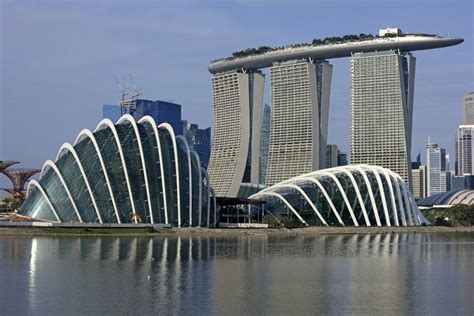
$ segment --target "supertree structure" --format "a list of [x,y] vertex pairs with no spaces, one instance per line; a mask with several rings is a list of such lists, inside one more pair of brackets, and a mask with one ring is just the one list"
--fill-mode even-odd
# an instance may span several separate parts
[[13,186],[13,190],[12,194],[14,199],[18,201],[23,201],[25,195],[24,191],[26,191],[24,187],[27,181],[34,175],[42,171],[38,169],[16,168],[9,168],[2,171],[11,181]]
[[13,165],[19,163],[18,161],[4,160],[0,160],[0,173],[3,173],[4,170]]

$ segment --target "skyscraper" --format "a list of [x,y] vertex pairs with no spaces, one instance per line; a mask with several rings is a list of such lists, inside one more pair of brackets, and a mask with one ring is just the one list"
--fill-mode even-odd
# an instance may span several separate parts
[[338,155],[339,153],[338,146],[333,144],[328,144],[326,147],[326,162],[325,167],[328,168],[337,167],[338,165]]
[[355,53],[350,60],[351,125],[350,158],[352,164],[372,164],[391,169],[402,177],[411,186],[411,140],[415,60],[410,53],[402,53],[398,51],[385,51],[369,53]]
[[418,167],[412,169],[412,186],[413,184],[412,192],[415,199],[418,199],[427,197],[426,192],[426,175],[427,177],[426,170],[426,166],[422,165],[418,165]]
[[135,103],[133,115],[137,121],[142,117],[147,115],[152,117],[157,124],[168,123],[172,126],[174,131],[176,135],[183,135],[183,126],[181,112],[181,105],[172,102],[159,100],[155,101],[148,100],[142,99],[133,100]]
[[456,139],[455,147],[456,153],[455,160],[455,175],[461,176],[467,174],[473,174],[474,150],[473,144],[474,136],[474,125],[460,125],[457,132]]
[[436,144],[428,142],[427,147],[427,191],[426,195],[430,196],[434,194],[446,192],[447,190],[447,178],[448,174],[447,165],[446,152],[444,148],[441,148]]
[[348,164],[347,155],[347,153],[339,151],[338,154],[338,166],[344,166]]
[[266,103],[263,108],[263,113],[261,129],[260,155],[260,173],[259,184],[264,184],[265,182],[268,159],[270,131],[271,107]]
[[276,64],[270,68],[271,80],[271,95],[272,105],[270,138],[267,171],[265,185],[271,185],[298,175],[324,168],[326,163],[326,148],[327,140],[329,103],[332,69],[332,65],[325,61],[314,62],[311,59],[285,62]]
[[463,125],[473,125],[474,123],[474,91],[463,96],[462,104],[463,120]]
[[260,160],[261,122],[263,99],[264,75],[259,71],[250,71],[246,72],[232,71],[227,73],[217,75],[212,78],[214,121],[214,131],[208,171],[210,180],[215,191],[218,196],[236,196],[242,183],[258,184],[260,174],[259,170]]
[[[248,182],[255,185],[261,177],[260,164],[254,165],[259,160],[261,104],[263,93],[263,76],[259,70],[270,67],[272,108],[270,139],[265,184],[271,184],[307,172],[325,167],[325,152],[327,140],[329,96],[332,68],[325,60],[353,56],[351,70],[355,79],[354,68],[367,68],[368,75],[356,77],[363,83],[352,87],[358,92],[353,97],[353,103],[357,105],[355,130],[356,158],[367,164],[367,158],[374,154],[376,164],[389,167],[404,176],[405,181],[410,182],[409,156],[411,143],[411,122],[414,68],[414,58],[410,56],[410,51],[452,46],[463,42],[462,38],[446,38],[436,35],[417,33],[404,33],[399,29],[384,29],[379,37],[365,34],[315,39],[310,43],[290,45],[274,48],[264,46],[234,52],[231,56],[212,61],[207,68],[212,75],[214,119],[213,143],[208,171],[211,183],[218,195],[236,196],[240,184]],[[370,113],[388,112],[378,126],[365,134],[363,123],[379,119],[374,115],[365,120],[363,109],[366,102],[370,104]],[[370,142],[366,147],[370,147],[370,153],[359,149],[359,144],[372,137],[372,131],[376,131],[380,147],[374,153]],[[357,61],[366,57],[374,57],[373,65],[360,65]],[[371,100],[381,94],[379,100]],[[387,154],[387,148],[395,150]],[[376,88],[372,82],[380,83]]]

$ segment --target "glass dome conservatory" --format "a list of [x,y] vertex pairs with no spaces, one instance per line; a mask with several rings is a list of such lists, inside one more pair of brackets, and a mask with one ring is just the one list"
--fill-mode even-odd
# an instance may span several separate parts
[[213,191],[209,184],[207,173],[200,165],[199,155],[189,148],[187,141],[183,136],[175,136],[172,128],[167,122],[157,126],[153,118],[146,116],[136,122],[132,116],[124,115],[114,124],[108,119],[102,120],[93,132],[87,129],[81,131],[73,145],[66,143],[62,145],[54,162],[50,160],[45,162],[39,180],[33,180],[29,183],[27,198],[19,212],[33,218],[58,222],[101,223],[139,223],[203,226],[215,223],[215,207],[211,208]]
[[273,215],[296,217],[303,225],[380,226],[404,226],[419,225],[428,223],[419,210],[410,191],[400,176],[389,170],[381,167],[365,165],[351,165],[321,170],[292,178],[276,184],[249,197],[266,201],[265,209]]

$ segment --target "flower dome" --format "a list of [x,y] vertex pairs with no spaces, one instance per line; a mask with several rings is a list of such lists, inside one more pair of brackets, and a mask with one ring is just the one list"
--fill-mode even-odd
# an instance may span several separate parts
[[33,218],[58,222],[99,223],[140,223],[203,226],[209,225],[215,222],[215,209],[211,210],[211,200],[212,192],[206,171],[201,167],[199,156],[195,151],[190,149],[184,137],[175,135],[171,126],[165,122],[157,126],[153,118],[146,116],[137,121],[129,114],[122,116],[115,125],[108,119],[102,120],[93,132],[87,129],[81,131],[73,145],[66,143],[61,146],[55,161],[48,160],[44,163],[39,180],[32,180],[29,184],[27,197],[19,212]]

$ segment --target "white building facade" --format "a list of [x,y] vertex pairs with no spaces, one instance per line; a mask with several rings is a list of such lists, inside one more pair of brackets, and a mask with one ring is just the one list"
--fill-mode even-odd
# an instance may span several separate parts
[[419,199],[427,197],[426,192],[426,166],[422,165],[416,169],[412,169],[412,192],[415,199]]
[[462,103],[463,123],[463,125],[473,125],[474,123],[474,91],[463,96]]
[[473,149],[474,129],[474,125],[460,125],[457,132],[455,148],[456,152],[455,173],[458,176],[462,176],[468,174],[473,174],[473,162],[474,156]]
[[298,175],[320,169],[325,167],[328,126],[328,118],[330,91],[332,71],[332,65],[324,61],[300,60],[276,64],[270,68],[271,80],[271,98],[272,106],[269,148],[267,170],[265,184],[270,185]]
[[444,148],[440,148],[437,144],[429,143],[427,145],[427,192],[426,196],[428,197],[434,194],[442,193],[447,191],[447,178],[448,174],[447,169],[446,152]]
[[360,53],[354,54],[350,60],[350,67],[351,121],[350,160],[351,164],[369,164],[388,168],[398,174],[411,186],[411,141],[415,64],[415,59],[411,54],[394,51],[384,51],[386,52]]
[[208,170],[210,181],[214,186],[215,191],[218,196],[236,196],[242,183],[259,184],[260,142],[264,81],[264,76],[260,71],[248,72],[233,71],[228,73],[216,75],[212,79],[212,83],[214,118],[214,128],[211,152]]

